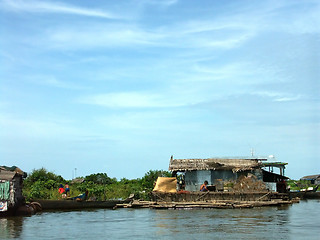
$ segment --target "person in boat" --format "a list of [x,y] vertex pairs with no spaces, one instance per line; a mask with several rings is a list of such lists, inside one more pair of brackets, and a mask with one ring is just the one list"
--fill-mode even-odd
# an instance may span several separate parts
[[203,181],[205,182],[201,185],[200,190],[201,192],[208,191],[209,191],[207,187],[208,183],[208,181]]
[[79,194],[78,196],[67,198],[69,200],[83,201],[87,200],[88,194],[88,190],[86,190],[85,193]]

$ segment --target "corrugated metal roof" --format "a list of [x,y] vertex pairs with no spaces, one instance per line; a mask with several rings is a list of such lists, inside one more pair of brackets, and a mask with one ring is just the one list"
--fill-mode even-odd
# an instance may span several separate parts
[[278,167],[285,167],[283,166],[288,165],[288,163],[280,162],[265,162],[261,164],[265,167],[271,166]]

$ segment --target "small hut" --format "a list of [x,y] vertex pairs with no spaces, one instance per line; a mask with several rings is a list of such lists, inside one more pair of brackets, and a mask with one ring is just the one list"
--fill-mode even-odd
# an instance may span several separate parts
[[26,173],[24,172],[19,168],[15,166],[11,167],[4,166],[0,166],[0,213],[7,213],[14,212],[16,211],[18,207],[22,206],[24,203],[24,198],[22,194],[22,186],[23,178],[26,177]]
[[300,180],[303,180],[310,181],[311,184],[319,185],[320,183],[320,174],[316,174],[318,175],[310,175],[302,177]]

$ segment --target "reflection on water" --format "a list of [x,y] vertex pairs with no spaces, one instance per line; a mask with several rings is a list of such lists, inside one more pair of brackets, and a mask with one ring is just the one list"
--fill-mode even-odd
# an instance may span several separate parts
[[[246,239],[268,239],[275,236],[278,239],[288,239],[289,230],[286,225],[289,223],[289,209],[285,209],[275,208],[242,209],[225,209],[203,210],[179,210],[157,211],[156,210],[155,225],[158,229],[156,233],[159,234],[166,234],[166,232],[175,233],[180,233],[186,235],[186,238],[190,237],[191,239],[212,236],[223,239],[237,239],[241,238]],[[171,211],[169,215],[167,211]]]
[[210,209],[160,210],[138,209],[99,210],[62,212],[45,212],[31,217],[17,218],[8,218],[0,219],[0,239],[10,239],[14,238],[23,239],[120,239],[128,238],[133,239],[206,239],[210,238],[221,239],[319,239],[320,234],[318,217],[320,212],[320,200],[311,200],[284,207],[269,207],[249,209]]
[[14,218],[10,217],[6,218],[0,218],[0,239],[10,239],[19,238],[22,231],[23,223],[23,219],[25,218],[20,217],[16,217]]

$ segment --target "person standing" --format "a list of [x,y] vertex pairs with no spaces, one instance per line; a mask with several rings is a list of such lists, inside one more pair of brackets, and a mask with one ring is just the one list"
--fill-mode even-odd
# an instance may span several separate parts
[[70,189],[68,184],[65,184],[65,193],[68,197],[70,194]]
[[63,194],[65,191],[62,184],[60,184],[59,187],[58,192],[59,190],[59,194]]

